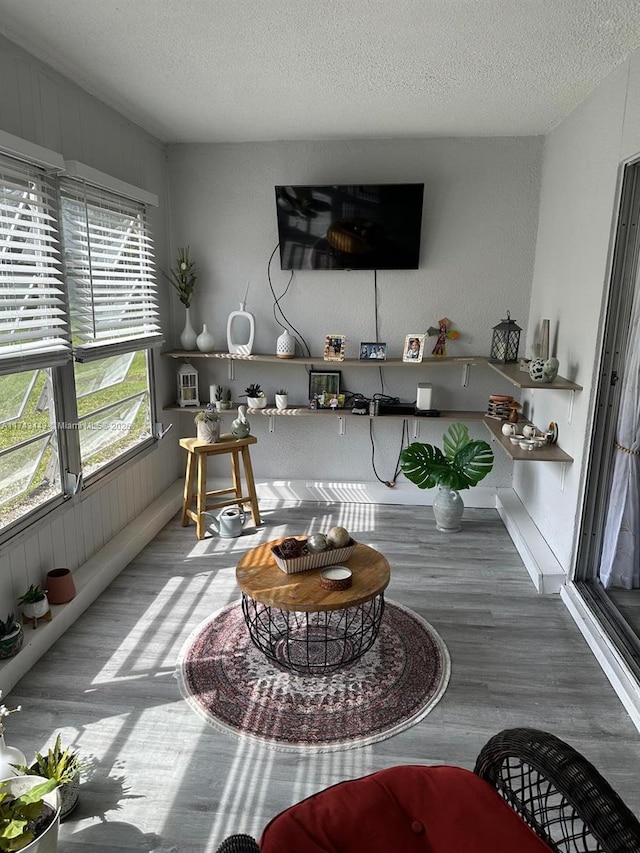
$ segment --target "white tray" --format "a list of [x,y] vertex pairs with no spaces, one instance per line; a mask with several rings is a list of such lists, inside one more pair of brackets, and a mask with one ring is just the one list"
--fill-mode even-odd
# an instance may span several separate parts
[[346,547],[330,549],[326,551],[316,553],[312,553],[299,557],[285,560],[275,554],[272,549],[273,558],[280,569],[287,574],[301,572],[346,561],[351,555],[356,545],[355,541],[351,540],[351,543]]

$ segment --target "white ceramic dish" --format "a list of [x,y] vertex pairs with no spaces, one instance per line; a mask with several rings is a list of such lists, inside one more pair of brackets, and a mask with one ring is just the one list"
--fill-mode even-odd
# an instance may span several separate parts
[[321,575],[328,580],[339,581],[346,580],[352,576],[351,570],[344,566],[334,565],[322,570]]

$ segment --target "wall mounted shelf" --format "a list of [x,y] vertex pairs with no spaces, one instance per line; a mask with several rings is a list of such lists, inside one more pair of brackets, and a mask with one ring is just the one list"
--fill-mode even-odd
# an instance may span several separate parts
[[528,372],[520,370],[518,364],[498,364],[485,360],[490,367],[515,386],[524,389],[549,390],[578,391],[583,390],[581,386],[558,375],[551,383],[536,382],[531,379]]
[[573,458],[556,445],[546,445],[533,451],[523,450],[517,445],[512,444],[509,438],[502,435],[502,425],[506,422],[487,417],[483,418],[485,426],[507,455],[515,461],[534,462],[572,462]]
[[[485,418],[484,412],[455,410],[444,411],[437,417],[419,417],[409,414],[397,414],[372,416],[368,415],[354,415],[350,409],[310,409],[304,405],[280,410],[274,407],[266,407],[262,409],[247,409],[247,416],[254,419],[256,416],[269,418],[269,431],[274,433],[276,421],[281,418],[312,418],[321,419],[326,423],[333,421],[337,422],[339,434],[345,434],[347,421],[376,421],[380,422],[409,420],[412,424],[411,430],[414,440],[419,436],[420,424],[427,422],[431,424],[438,422],[448,423],[457,421],[468,422],[482,422]],[[180,407],[176,405],[164,406],[164,411],[196,413],[204,410],[204,406],[196,407]],[[236,417],[237,407],[219,414]]]
[[428,357],[419,362],[406,362],[401,359],[360,359],[348,358],[341,361],[325,361],[322,356],[297,356],[293,358],[281,358],[275,355],[256,353],[245,355],[221,351],[207,352],[179,350],[169,350],[160,354],[176,359],[208,359],[226,361],[228,365],[228,377],[230,382],[235,379],[235,362],[272,363],[306,366],[312,368],[320,366],[326,370],[352,368],[402,367],[410,370],[413,369],[448,366],[461,366],[463,370],[462,386],[468,385],[469,368],[473,365],[485,365],[488,359],[483,356],[447,356],[440,358]]

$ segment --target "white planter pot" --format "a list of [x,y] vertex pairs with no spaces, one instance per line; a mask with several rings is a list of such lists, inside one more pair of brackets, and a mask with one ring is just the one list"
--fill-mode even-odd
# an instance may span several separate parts
[[219,441],[220,431],[220,422],[217,420],[200,421],[196,422],[197,439],[211,444]]
[[49,611],[50,607],[48,597],[45,595],[41,600],[34,602],[30,602],[22,605],[23,614],[28,618],[33,619],[38,619],[44,616]]
[[437,528],[440,532],[457,532],[461,530],[461,519],[464,508],[464,504],[462,499],[457,491],[446,486],[439,486],[438,490],[433,502],[433,510]]
[[278,410],[283,410],[287,408],[288,402],[288,395],[280,394],[275,394],[275,405]]
[[250,397],[247,398],[247,403],[250,408],[255,409],[262,409],[266,407],[267,403],[267,396],[254,398]]
[[[43,796],[43,801],[54,810],[55,815],[53,820],[44,832],[27,845],[21,849],[21,853],[56,853],[58,846],[58,834],[60,818],[60,804],[58,790],[56,789]],[[18,796],[30,790],[36,785],[46,781],[42,777],[30,775],[13,777],[7,780],[12,794]]]

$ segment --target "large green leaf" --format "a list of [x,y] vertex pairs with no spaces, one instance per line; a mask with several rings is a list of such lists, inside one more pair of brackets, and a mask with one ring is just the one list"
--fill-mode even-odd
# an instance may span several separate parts
[[488,443],[481,440],[470,440],[468,429],[464,424],[453,423],[443,437],[445,452],[430,444],[414,442],[400,453],[400,465],[405,476],[420,488],[424,489],[442,485],[458,490],[467,489],[474,486],[492,470],[494,455]]

